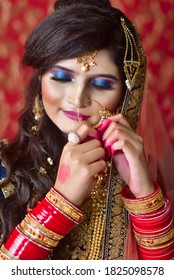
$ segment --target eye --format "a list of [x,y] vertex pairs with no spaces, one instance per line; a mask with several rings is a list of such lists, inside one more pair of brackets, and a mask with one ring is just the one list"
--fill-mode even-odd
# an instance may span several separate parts
[[104,90],[109,90],[113,89],[113,87],[114,81],[110,79],[100,78],[96,78],[98,79],[93,79],[91,82],[91,84],[94,88]]
[[51,75],[51,80],[53,80],[64,83],[73,81],[73,75],[64,71],[57,69],[52,69],[50,72],[52,76]]

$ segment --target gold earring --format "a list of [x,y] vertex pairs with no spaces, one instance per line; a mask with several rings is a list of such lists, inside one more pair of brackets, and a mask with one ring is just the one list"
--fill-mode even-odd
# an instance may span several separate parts
[[37,122],[40,121],[43,115],[43,103],[41,99],[40,100],[38,94],[35,99],[34,104],[32,111],[32,112],[34,115],[34,117]]
[[[40,100],[38,94],[35,99],[33,107],[32,112],[34,115],[34,119],[38,122],[42,119],[43,113],[43,103],[41,99]],[[35,125],[31,127],[31,130],[34,134],[34,132],[38,132],[39,130],[38,125]]]

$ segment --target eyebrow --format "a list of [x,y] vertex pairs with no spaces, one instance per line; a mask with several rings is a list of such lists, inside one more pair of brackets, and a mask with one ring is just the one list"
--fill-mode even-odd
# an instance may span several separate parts
[[92,79],[95,78],[100,78],[100,77],[112,79],[116,81],[120,81],[118,80],[120,79],[115,76],[110,74],[95,74],[97,75],[93,75],[92,78]]
[[55,68],[59,69],[73,73],[74,73],[76,72],[63,66],[58,65],[54,65],[50,68]]

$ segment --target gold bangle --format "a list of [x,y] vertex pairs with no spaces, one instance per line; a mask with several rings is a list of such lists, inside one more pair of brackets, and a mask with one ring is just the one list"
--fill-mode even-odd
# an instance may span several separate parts
[[173,244],[174,243],[174,239],[171,240],[167,243],[162,244],[154,246],[148,246],[139,245],[140,247],[148,249],[146,248],[148,247],[149,250],[156,250],[165,248]]
[[157,192],[153,195],[146,199],[127,199],[123,197],[122,196],[125,207],[127,210],[129,212],[136,215],[139,214],[145,214],[153,212],[159,209],[164,205],[165,201],[165,199],[160,188],[159,188]]
[[6,249],[4,245],[2,245],[0,249],[0,260],[18,260],[18,258],[17,258]]
[[70,217],[75,221],[79,223],[82,221],[83,217],[83,213],[77,208],[72,204],[69,202],[57,192],[52,189],[49,189],[51,190],[47,193],[46,197],[49,201],[50,202],[59,210],[66,214],[66,215]]
[[174,227],[166,233],[161,235],[162,234],[154,235],[144,235],[138,234],[135,230],[134,233],[135,237],[138,244],[138,245],[146,247],[151,247],[161,245],[168,242],[169,241],[173,238],[174,238]]
[[64,237],[64,236],[58,234],[47,228],[38,222],[38,221],[31,217],[31,215],[27,214],[25,218],[26,222],[31,225],[33,226],[31,227],[37,228],[43,235],[47,235],[46,236],[55,240],[58,241]]
[[43,246],[44,247],[49,248],[53,248],[57,246],[59,242],[60,241],[56,241],[48,237],[43,234],[37,229],[33,228],[31,225],[27,224],[25,220],[24,220],[16,227],[18,227],[18,231],[19,230],[26,236],[33,241],[34,241],[39,244]]

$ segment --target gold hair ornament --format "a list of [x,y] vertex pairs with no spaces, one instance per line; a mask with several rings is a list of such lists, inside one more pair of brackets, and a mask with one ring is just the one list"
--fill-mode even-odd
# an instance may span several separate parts
[[97,53],[97,51],[92,51],[94,52],[90,52],[85,55],[82,57],[77,58],[76,61],[77,64],[81,64],[81,68],[82,72],[86,72],[89,71],[91,65],[92,66],[96,66],[96,63],[94,59]]
[[[140,56],[136,42],[134,37],[131,32],[127,26],[124,18],[122,16],[121,18],[121,24],[123,28],[123,30],[125,34],[126,43],[126,47],[124,59],[124,71],[127,79],[125,82],[128,89],[130,91],[133,89],[136,76],[137,76],[140,65]],[[128,57],[128,51],[130,48],[130,57]]]

